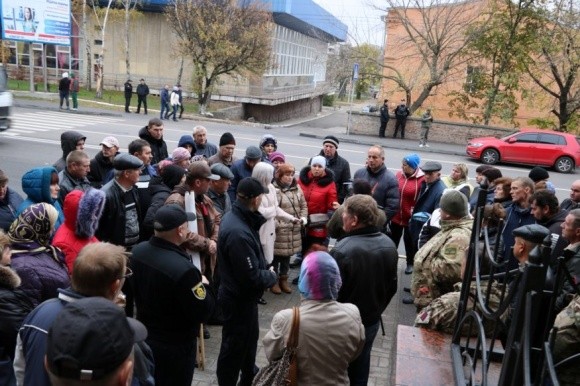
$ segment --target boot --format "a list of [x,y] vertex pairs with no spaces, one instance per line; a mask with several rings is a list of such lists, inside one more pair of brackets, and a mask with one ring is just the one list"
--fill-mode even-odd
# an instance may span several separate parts
[[292,293],[292,289],[290,287],[288,283],[288,275],[280,275],[279,280],[279,287],[283,292],[288,294]]
[[282,293],[281,289],[277,281],[270,289],[270,291],[274,294],[278,295]]

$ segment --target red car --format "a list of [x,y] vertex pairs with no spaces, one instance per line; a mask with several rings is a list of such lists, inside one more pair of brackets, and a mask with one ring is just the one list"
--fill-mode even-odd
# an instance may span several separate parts
[[466,148],[466,152],[469,157],[477,159],[486,164],[495,164],[499,162],[538,166],[553,167],[556,171],[564,173],[572,172],[580,162],[580,138],[568,133],[545,130],[523,129],[502,138],[488,137],[476,138],[469,141]]

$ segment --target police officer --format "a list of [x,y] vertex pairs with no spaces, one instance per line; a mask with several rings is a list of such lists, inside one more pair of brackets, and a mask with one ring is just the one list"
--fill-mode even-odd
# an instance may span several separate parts
[[218,383],[222,386],[235,386],[241,370],[240,385],[250,386],[257,370],[255,363],[259,330],[257,300],[261,298],[265,289],[275,285],[277,277],[272,268],[268,270],[261,245],[258,231],[266,220],[258,211],[263,194],[269,192],[256,178],[248,177],[241,180],[237,187],[237,199],[234,203],[231,211],[225,214],[219,231],[218,258],[218,270],[221,280],[218,296],[219,303],[222,308],[224,317],[221,346],[217,364],[217,373]]

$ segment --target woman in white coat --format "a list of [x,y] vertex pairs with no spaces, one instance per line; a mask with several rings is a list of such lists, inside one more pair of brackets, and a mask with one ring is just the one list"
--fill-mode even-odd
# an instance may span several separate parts
[[[272,263],[274,255],[275,231],[276,218],[280,220],[291,222],[300,223],[300,219],[289,214],[279,207],[275,188],[272,183],[274,171],[274,167],[270,164],[265,162],[259,162],[254,168],[252,172],[252,176],[261,182],[263,186],[267,187],[269,192],[262,196],[262,201],[258,210],[266,220],[259,230],[259,234],[265,258],[268,264]],[[270,290],[277,295],[281,293],[278,282]]]

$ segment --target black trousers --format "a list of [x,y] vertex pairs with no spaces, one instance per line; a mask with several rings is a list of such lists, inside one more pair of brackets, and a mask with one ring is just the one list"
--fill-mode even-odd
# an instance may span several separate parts
[[217,365],[217,370],[216,372],[219,386],[236,386],[241,371],[240,386],[251,386],[254,377],[258,370],[255,363],[259,333],[258,311],[256,299],[248,299],[241,301],[238,299],[220,298],[219,301],[222,307],[224,321],[222,331],[222,340]]
[[150,347],[154,356],[155,366],[154,377],[156,386],[191,386],[194,372],[196,356],[196,339],[184,339],[184,341],[177,343],[160,342],[152,338],[146,340]]
[[144,114],[147,114],[147,101],[146,96],[144,96],[138,95],[138,102],[137,113],[139,113],[141,108],[142,103],[143,104],[144,112]]
[[129,108],[131,101],[131,96],[127,97],[125,97],[125,112],[129,112]]
[[394,133],[393,138],[396,138],[399,128],[401,129],[401,138],[405,139],[405,133],[406,119],[397,119],[396,122],[395,129]]
[[379,136],[380,138],[384,138],[385,137],[385,133],[388,122],[389,121],[382,122],[384,121],[381,121],[379,131]]
[[414,261],[414,257],[417,251],[417,246],[413,243],[413,239],[409,230],[408,226],[404,226],[396,224],[391,221],[390,225],[391,233],[391,237],[396,246],[398,247],[401,237],[403,237],[406,255],[406,263],[412,265]]

